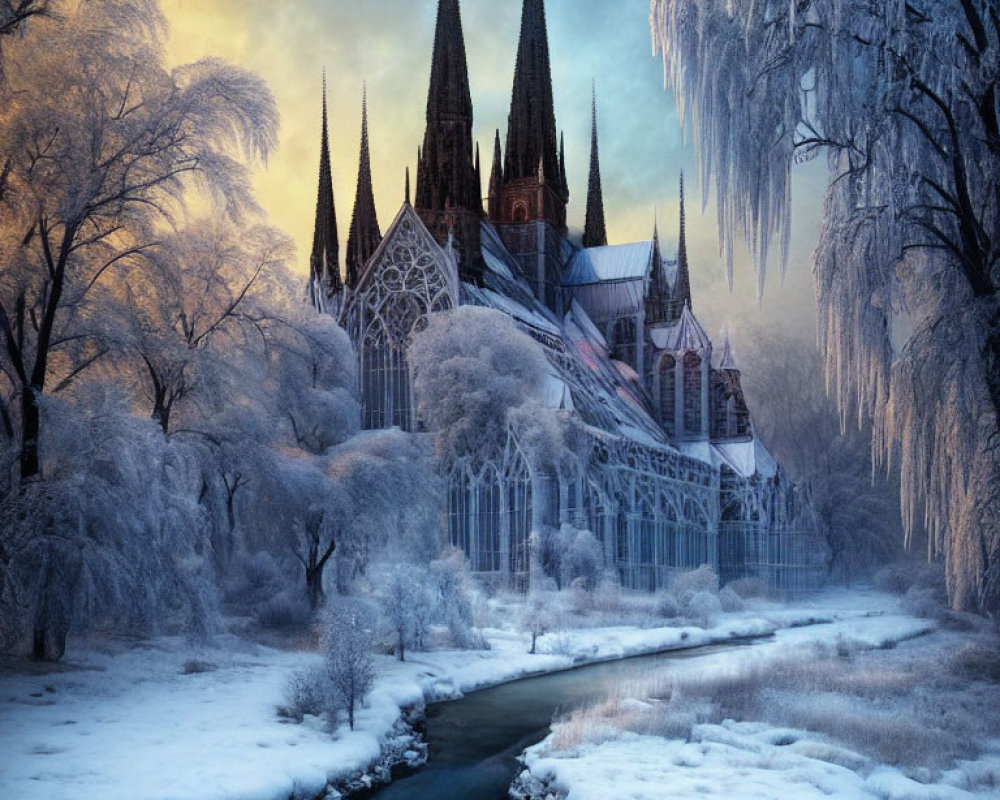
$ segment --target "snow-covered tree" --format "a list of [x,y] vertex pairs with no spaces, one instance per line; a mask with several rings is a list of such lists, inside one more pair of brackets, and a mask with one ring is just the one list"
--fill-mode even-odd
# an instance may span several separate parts
[[[145,261],[121,276],[127,290],[130,322],[123,346],[135,362],[139,381],[153,417],[167,435],[174,410],[186,403],[200,398],[205,406],[216,408],[259,381],[260,375],[241,374],[238,368],[252,362],[267,363],[261,345],[266,343],[267,327],[278,310],[268,301],[269,277],[281,272],[293,249],[288,237],[266,226],[237,226],[226,220],[203,220],[162,238],[157,247],[146,255]],[[250,358],[236,354],[249,348],[255,351]]]
[[100,396],[98,387],[85,407],[50,398],[41,404],[46,423],[43,442],[49,453],[46,481],[33,481],[0,504],[0,612],[9,648],[29,638],[35,658],[56,660],[63,655],[67,634],[109,629],[147,635],[159,631],[183,629],[198,636],[210,633],[214,623],[214,584],[204,556],[205,517],[197,501],[198,467],[194,452],[182,445],[166,442],[154,423],[133,417],[115,395]]
[[550,368],[541,348],[508,317],[496,311],[477,307],[464,306],[447,313],[432,315],[426,329],[414,336],[408,355],[414,370],[414,386],[419,418],[434,433],[438,455],[445,461],[501,449],[508,432],[509,412],[527,403],[540,404],[542,388]]
[[166,70],[163,55],[164,21],[156,4],[142,0],[91,0],[86,3],[52,2],[52,16],[36,16],[23,37],[6,41],[3,56],[7,79],[0,87],[0,137],[4,178],[0,216],[0,360],[2,416],[17,442],[21,479],[34,478],[43,468],[39,444],[42,397],[54,389],[52,379],[81,371],[100,357],[102,349],[91,324],[101,314],[89,302],[115,267],[144,258],[157,242],[156,226],[178,213],[185,188],[198,184],[232,216],[254,207],[246,166],[237,155],[266,157],[275,143],[277,116],[274,100],[266,85],[250,73],[216,59]]
[[324,649],[326,673],[332,700],[330,711],[331,726],[336,717],[336,712],[342,709],[347,712],[350,729],[354,730],[356,710],[362,704],[374,681],[375,675],[374,659],[371,650],[371,644],[377,628],[377,619],[372,609],[365,602],[352,598],[339,598],[327,609],[323,645]]
[[[902,511],[909,541],[921,525],[927,530],[929,555],[945,557],[951,605],[994,612],[1000,608],[1000,505],[995,501],[1000,469],[995,446],[1000,412],[1000,92],[1000,25],[994,0],[762,0],[651,0],[651,29],[683,116],[693,122],[704,193],[715,180],[721,243],[730,265],[738,237],[750,243],[761,282],[774,249],[784,265],[791,226],[791,172],[793,164],[826,153],[830,172],[822,232],[815,256],[821,339],[827,358],[827,377],[845,418],[873,419],[877,457],[900,453]],[[899,313],[908,316],[908,326],[893,322]],[[904,342],[893,337],[909,328]]]
[[757,333],[741,359],[745,364],[742,383],[752,408],[757,431],[805,493],[830,553],[829,574],[834,578],[846,581],[873,570],[899,555],[902,547],[902,530],[898,498],[898,476],[873,472],[869,429],[842,428],[835,401],[825,390],[822,359],[816,345]]
[[530,643],[529,654],[536,654],[537,639],[553,629],[553,615],[546,603],[545,597],[539,593],[530,596],[522,611],[520,621],[521,626],[530,636]]

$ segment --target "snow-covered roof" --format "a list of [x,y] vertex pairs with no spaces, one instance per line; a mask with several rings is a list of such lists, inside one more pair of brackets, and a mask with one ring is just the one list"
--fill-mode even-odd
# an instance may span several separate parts
[[724,464],[746,479],[758,473],[765,478],[772,478],[778,472],[778,464],[760,440],[756,436],[749,442],[728,443],[712,445],[716,456],[715,462],[717,466]]
[[675,325],[653,328],[649,329],[649,334],[658,349],[674,352],[680,352],[690,350],[710,351],[712,347],[711,341],[704,329],[686,305],[679,320]]
[[570,263],[564,283],[571,286],[579,286],[609,281],[645,280],[652,260],[652,240],[625,244],[583,249],[577,252]]

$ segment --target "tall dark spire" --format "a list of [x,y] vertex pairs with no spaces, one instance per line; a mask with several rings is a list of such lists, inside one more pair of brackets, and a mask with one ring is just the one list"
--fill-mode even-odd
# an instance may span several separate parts
[[322,286],[329,297],[343,289],[339,266],[339,246],[332,180],[332,173],[329,147],[327,99],[326,94],[326,80],[324,71],[323,82],[321,143],[318,191],[313,247],[310,262],[312,280],[315,286]]
[[347,248],[346,281],[348,287],[352,289],[356,287],[364,267],[374,253],[381,241],[381,234],[378,223],[373,192],[368,132],[367,99],[367,91],[365,86],[363,96],[361,138],[358,177],[355,203]]
[[561,178],[559,164],[549,51],[545,15],[544,0],[524,0],[506,146],[505,177],[507,181],[535,177],[540,160],[550,186],[564,203],[568,201],[568,190]]
[[493,161],[488,191],[488,213],[491,219],[495,220],[499,219],[501,213],[500,192],[503,185],[503,172],[502,155],[499,128],[495,134]]
[[671,302],[671,292],[660,247],[658,228],[658,221],[654,226],[649,281],[645,299],[645,323],[647,328],[671,322],[670,314]]
[[408,206],[411,202],[411,195],[410,172],[409,166],[407,166],[405,172],[405,202]]
[[596,101],[596,88],[592,88],[592,128],[591,147],[585,229],[582,242],[584,247],[599,247],[608,245],[607,239],[599,158],[599,150]]
[[684,190],[684,176],[681,172],[680,181],[680,221],[678,244],[677,269],[672,294],[672,315],[679,318],[685,305],[693,310],[690,277],[686,240],[686,224]]
[[427,126],[417,174],[416,209],[425,223],[440,243],[446,243],[450,231],[454,233],[464,279],[474,279],[482,260],[480,247],[481,189],[477,184],[472,142],[473,110],[469,85],[465,46],[458,0],[439,0],[427,108]]

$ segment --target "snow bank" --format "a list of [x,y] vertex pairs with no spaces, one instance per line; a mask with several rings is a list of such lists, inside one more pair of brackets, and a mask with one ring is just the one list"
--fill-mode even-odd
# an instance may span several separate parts
[[[283,652],[253,645],[231,637],[219,637],[216,649],[192,651],[177,639],[162,639],[108,652],[87,651],[72,655],[60,671],[45,675],[0,676],[0,796],[29,800],[232,800],[274,800],[317,795],[328,783],[344,779],[377,759],[403,708],[460,694],[526,676],[567,668],[577,664],[763,634],[816,619],[843,619],[821,630],[880,639],[887,629],[909,624],[911,633],[924,623],[888,616],[871,619],[862,615],[893,610],[896,600],[883,596],[840,593],[792,608],[775,606],[722,616],[714,629],[613,627],[549,634],[539,639],[539,649],[554,651],[529,656],[527,635],[509,630],[487,629],[490,651],[414,653],[405,664],[380,656],[377,665],[379,678],[351,733],[343,725],[333,738],[315,718],[302,725],[284,723],[275,715],[290,673],[319,661],[316,654]],[[794,647],[806,628],[781,631],[775,645]],[[196,659],[213,667],[208,671],[184,674],[186,664]]]

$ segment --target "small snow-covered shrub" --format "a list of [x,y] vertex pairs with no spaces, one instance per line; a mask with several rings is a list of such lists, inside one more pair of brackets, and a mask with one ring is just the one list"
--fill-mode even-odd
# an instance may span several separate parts
[[685,615],[701,627],[706,629],[714,624],[716,615],[720,613],[722,609],[719,599],[716,595],[707,591],[701,591],[691,594],[684,603],[683,608]]
[[247,558],[242,565],[242,577],[237,580],[233,594],[239,602],[253,605],[267,602],[271,598],[280,593],[282,589],[288,582],[271,554],[265,551],[260,551]]
[[953,663],[958,672],[970,679],[1000,683],[1000,645],[994,641],[989,643],[979,642],[968,642],[954,656]]
[[719,589],[719,581],[718,576],[707,563],[694,570],[676,574],[670,582],[670,588],[674,595],[684,603],[686,595],[693,595],[701,592],[713,594],[717,594]]
[[606,570],[601,577],[594,595],[594,609],[605,614],[616,614],[622,610],[622,595],[620,582],[616,570]]
[[759,578],[753,577],[743,577],[730,582],[726,585],[742,599],[749,599],[762,598],[767,596],[767,587],[765,582]]
[[263,627],[269,629],[285,629],[297,627],[307,624],[313,615],[307,600],[300,591],[286,590],[261,604],[256,611],[258,623]]
[[921,618],[931,618],[936,616],[943,610],[937,598],[933,589],[911,586],[906,592],[901,602],[902,609],[908,614]]
[[728,613],[741,611],[745,610],[746,605],[744,601],[730,586],[725,586],[719,593],[719,600],[722,610]]
[[338,710],[346,710],[350,729],[354,729],[356,710],[363,702],[374,682],[375,676],[375,667],[371,644],[380,624],[378,616],[370,605],[354,598],[337,597],[327,608],[324,621],[323,646],[325,661],[324,676],[330,690],[326,697],[330,728],[334,728]]
[[520,623],[523,630],[531,636],[529,654],[536,654],[537,639],[552,630],[554,626],[554,616],[550,610],[551,598],[547,598],[544,594],[539,593],[529,598],[521,613]]
[[681,607],[673,593],[669,592],[663,592],[657,597],[656,608],[656,614],[665,619],[675,619],[681,615]]
[[328,709],[329,693],[324,669],[319,666],[295,671],[289,678],[285,687],[285,704],[278,709],[279,716],[301,723],[306,715],[318,716]]

